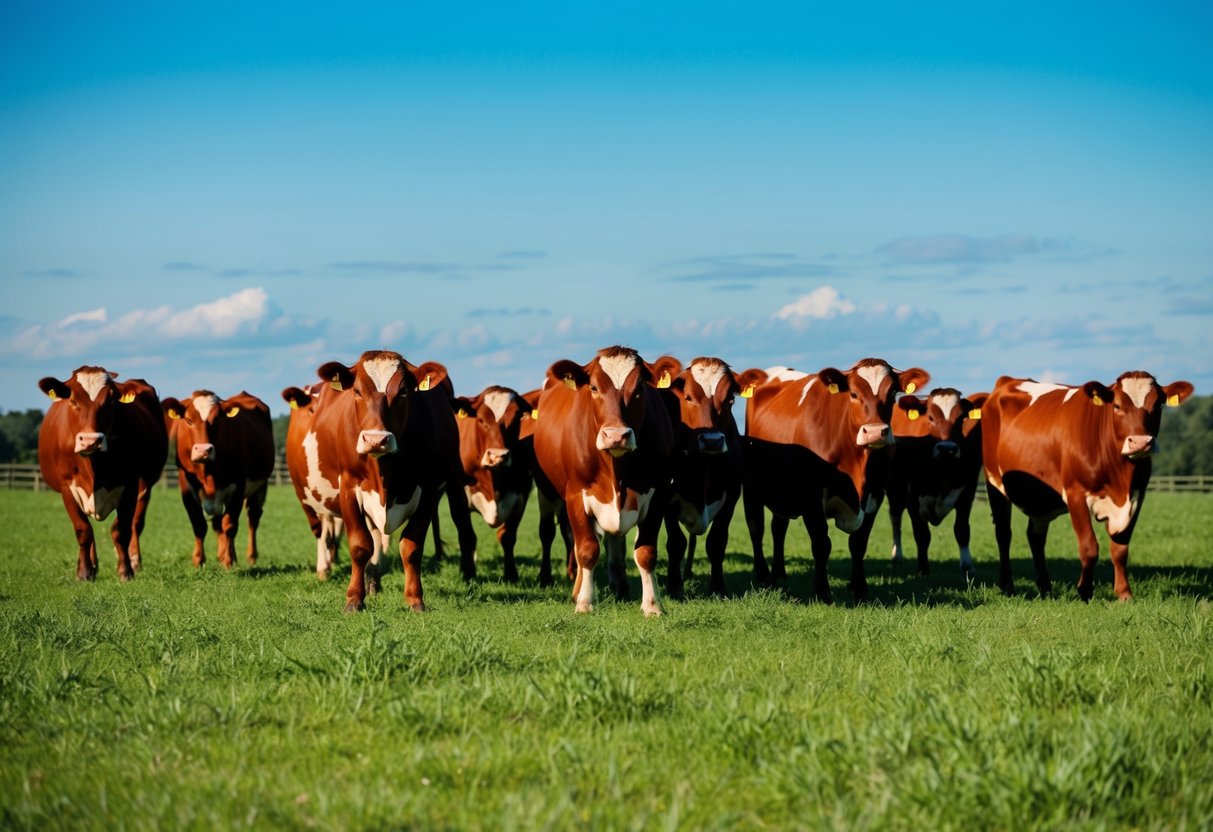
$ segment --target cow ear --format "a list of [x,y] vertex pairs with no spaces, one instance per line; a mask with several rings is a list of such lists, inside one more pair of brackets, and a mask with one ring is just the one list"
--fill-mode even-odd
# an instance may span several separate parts
[[305,391],[297,387],[288,387],[282,391],[282,397],[289,405],[292,410],[309,405],[313,398]]
[[453,385],[449,383],[443,385],[448,379],[448,372],[445,366],[437,362],[430,361],[415,367],[406,363],[407,368],[412,374],[416,382],[416,388],[420,391],[424,392],[441,386],[449,395],[453,394]]
[[756,387],[766,382],[768,378],[768,374],[764,370],[758,369],[747,369],[736,376],[736,380],[739,390],[739,395],[743,398],[751,398]]
[[161,406],[163,410],[170,419],[175,420],[181,419],[185,413],[185,408],[179,400],[169,396],[161,401]]
[[452,399],[451,404],[457,418],[460,419],[465,419],[473,415],[478,411],[473,401],[460,396]]
[[907,418],[912,421],[916,420],[922,413],[925,409],[925,403],[917,397],[909,394],[900,397],[897,401],[897,406],[906,413]]
[[323,364],[318,368],[317,373],[322,380],[329,383],[332,388],[337,391],[348,389],[353,386],[355,378],[354,371],[349,367],[336,361]]
[[827,386],[829,393],[834,394],[844,390],[848,389],[847,375],[836,368],[824,368],[817,374],[820,381]]
[[681,362],[675,357],[666,355],[651,364],[647,365],[653,379],[653,386],[659,389],[665,389],[671,386],[674,378],[682,372]]
[[71,392],[69,387],[65,384],[52,377],[44,377],[38,383],[39,388],[53,401],[60,400],[64,400],[70,398]]
[[897,381],[899,389],[911,395],[916,390],[924,388],[929,382],[931,377],[929,373],[921,368],[914,367],[897,374]]
[[549,368],[547,374],[549,379],[556,383],[562,383],[575,390],[589,383],[589,377],[584,367],[571,360],[563,359],[552,364]]
[[970,395],[962,400],[962,406],[968,419],[975,421],[980,420],[982,415],[982,408],[988,398],[988,393],[983,392]]
[[220,409],[227,418],[235,418],[242,410],[246,409],[246,405],[238,399],[229,399],[220,403]]
[[1093,405],[1101,405],[1112,402],[1114,397],[1113,393],[1108,387],[1097,381],[1090,381],[1082,386],[1082,391],[1091,401]]
[[1165,395],[1167,405],[1173,407],[1177,407],[1190,396],[1194,392],[1194,388],[1192,384],[1186,381],[1176,381],[1164,387],[1163,391]]

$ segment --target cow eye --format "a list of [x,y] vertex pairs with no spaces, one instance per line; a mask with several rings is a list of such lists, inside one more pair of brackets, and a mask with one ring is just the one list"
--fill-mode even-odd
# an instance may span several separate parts
[[592,393],[597,394],[599,391],[596,385],[592,384],[591,383],[590,388],[590,389]]

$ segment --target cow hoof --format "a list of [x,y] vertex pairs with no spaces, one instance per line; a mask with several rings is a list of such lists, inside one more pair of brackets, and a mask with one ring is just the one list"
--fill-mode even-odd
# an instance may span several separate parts
[[329,576],[329,572],[327,570],[323,571],[317,571],[316,577],[319,582],[324,582],[328,580]]
[[379,594],[381,591],[381,585],[377,580],[372,582],[368,582],[366,590],[368,595],[374,596]]
[[356,613],[361,611],[366,607],[362,601],[347,601],[347,602],[343,610],[344,613]]
[[651,605],[642,605],[642,612],[645,617],[656,617],[664,615],[662,608],[657,604],[655,603]]
[[406,599],[406,603],[410,610],[414,612],[425,612],[427,608],[421,599],[412,600],[412,601]]
[[584,614],[592,613],[594,608],[592,603],[583,603],[579,601],[575,605],[575,613]]

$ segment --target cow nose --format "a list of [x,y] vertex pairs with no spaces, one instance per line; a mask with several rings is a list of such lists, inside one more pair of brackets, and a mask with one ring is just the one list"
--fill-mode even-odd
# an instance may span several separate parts
[[727,444],[725,435],[718,431],[711,431],[699,434],[698,439],[699,452],[712,455],[723,453],[727,451]]
[[396,438],[392,432],[383,430],[364,430],[360,432],[356,448],[358,454],[368,454],[376,458],[387,454],[394,453],[397,449]]
[[196,463],[201,462],[213,461],[215,457],[215,449],[213,444],[205,443],[201,443],[192,445],[191,452],[191,461]]
[[597,444],[598,449],[607,451],[615,456],[619,456],[635,449],[636,444],[634,431],[629,427],[610,427],[604,426],[599,432]]
[[500,467],[504,467],[509,464],[510,460],[509,450],[504,448],[487,448],[482,460],[482,465],[487,468]]
[[75,453],[85,456],[89,456],[95,453],[107,451],[107,440],[104,433],[95,433],[81,432],[76,434],[75,441]]
[[936,444],[933,451],[934,458],[939,459],[955,459],[959,457],[960,453],[960,449],[957,443],[950,441],[941,441]]
[[882,423],[870,423],[862,426],[859,430],[856,441],[860,447],[879,448],[891,444],[892,436],[888,424]]
[[1137,458],[1146,456],[1152,454],[1155,449],[1155,438],[1151,435],[1131,435],[1126,438],[1122,450],[1122,455],[1131,458]]

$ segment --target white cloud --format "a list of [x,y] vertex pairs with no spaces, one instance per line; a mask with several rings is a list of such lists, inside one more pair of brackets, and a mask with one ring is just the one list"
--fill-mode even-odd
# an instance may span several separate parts
[[823,320],[842,315],[848,315],[856,311],[855,303],[841,296],[833,286],[823,285],[778,310],[772,317],[795,324],[807,322],[807,320]]
[[106,307],[102,307],[97,309],[89,311],[79,312],[68,316],[59,321],[55,326],[62,328],[68,327],[78,322],[95,323],[104,323],[107,319]]
[[379,339],[382,344],[390,344],[399,341],[408,333],[409,329],[405,322],[401,320],[395,320],[385,325],[380,331]]
[[241,332],[256,331],[258,325],[268,317],[268,296],[264,289],[258,287],[245,289],[232,295],[209,303],[199,305],[171,316],[161,325],[161,334],[170,337],[209,336],[220,338],[230,337]]

